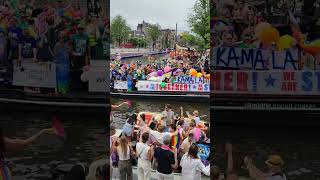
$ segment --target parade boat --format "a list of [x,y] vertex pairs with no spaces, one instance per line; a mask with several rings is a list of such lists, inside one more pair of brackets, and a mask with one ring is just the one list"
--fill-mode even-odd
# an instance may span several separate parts
[[[112,179],[119,179],[119,169],[116,167],[112,167]],[[133,179],[138,179],[138,174],[137,167],[135,166],[132,167],[133,173]],[[156,170],[152,169],[151,172],[150,179],[158,179],[157,173]],[[173,173],[174,180],[182,180],[182,174],[180,173]],[[122,130],[120,129],[116,129],[116,133],[111,137],[119,137],[121,136]],[[201,179],[205,180],[209,180],[210,178],[210,177],[203,175],[202,175]],[[159,115],[156,113],[152,113],[148,115],[155,117]],[[132,143],[133,147],[135,146],[135,143]],[[243,180],[247,180],[245,179],[240,179]]]
[[[73,111],[90,113],[99,111],[104,112],[108,106],[107,101],[109,97],[107,93],[108,89],[106,77],[107,71],[105,67],[107,67],[107,61],[91,61],[91,66],[79,74],[79,80],[83,86],[80,88],[75,89],[71,88],[73,82],[67,77],[73,72],[63,72],[60,70],[65,68],[60,64],[52,62],[46,62],[38,63],[30,61],[25,61],[20,64],[14,64],[13,76],[11,82],[5,78],[2,78],[2,84],[0,88],[0,104],[3,108],[28,110],[37,108],[36,109],[44,111],[48,111],[62,109],[65,111],[69,110]],[[6,78],[5,74],[0,74]],[[86,109],[86,111],[81,111],[81,109]]]
[[115,91],[117,92],[110,92],[110,95],[113,97],[118,97],[135,98],[139,98],[158,99],[179,100],[196,101],[208,101],[208,100],[210,97],[211,96],[207,93],[195,93],[175,92],[168,93],[162,92],[128,92],[122,91],[124,92]]
[[[177,50],[171,51],[172,50],[161,51],[158,53],[153,52],[151,53],[144,53],[143,58],[136,58],[136,55],[129,57],[125,56],[125,59],[121,53],[117,53],[117,61],[112,62],[111,83],[111,96],[137,98],[142,97],[146,98],[165,99],[182,99],[190,101],[207,101],[210,96],[210,74],[200,71],[200,69],[196,70],[193,68],[184,70],[173,65],[172,62],[184,64],[174,57],[178,55],[185,58],[189,52],[188,48],[177,46]],[[152,66],[152,72],[148,72],[148,74],[141,73],[139,67],[146,64]],[[127,77],[127,69],[133,68],[133,81]],[[154,58],[154,60],[159,58],[158,63],[155,63],[151,60]],[[167,61],[167,65],[163,65],[165,61]],[[155,68],[156,64],[158,64],[158,68]],[[156,55],[156,57],[151,56]]]

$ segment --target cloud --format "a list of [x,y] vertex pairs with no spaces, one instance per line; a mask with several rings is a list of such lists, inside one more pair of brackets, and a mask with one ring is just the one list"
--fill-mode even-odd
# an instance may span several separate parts
[[132,29],[136,29],[137,24],[142,22],[143,20],[150,23],[159,23],[162,28],[166,28],[175,29],[176,23],[178,23],[178,31],[190,31],[190,28],[187,22],[187,18],[190,13],[192,13],[192,8],[196,1],[197,0],[111,0],[110,5],[110,10],[111,18],[117,15],[121,15],[125,18]]

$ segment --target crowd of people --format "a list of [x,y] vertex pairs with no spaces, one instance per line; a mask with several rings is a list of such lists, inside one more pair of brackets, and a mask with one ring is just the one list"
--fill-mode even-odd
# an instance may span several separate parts
[[[202,174],[210,176],[209,152],[205,152],[207,156],[203,157],[198,155],[208,150],[201,149],[202,144],[210,148],[210,127],[209,123],[204,123],[200,120],[199,111],[194,111],[192,115],[188,112],[184,113],[183,107],[180,108],[181,112],[178,116],[172,111],[170,104],[167,104],[163,112],[158,117],[154,115],[149,122],[146,114],[142,113],[134,114],[128,118],[123,127],[120,136],[110,136],[111,152],[110,160],[113,167],[118,167],[120,175],[120,180],[133,180],[133,166],[137,165],[137,175],[139,180],[146,180],[150,179],[152,169],[156,170],[157,176],[159,180],[169,179],[173,179],[173,172],[181,172],[182,178],[192,180],[201,179]],[[111,125],[111,135],[116,133],[115,127]]]
[[[315,40],[314,37],[308,37],[308,32],[302,32],[300,25],[301,19],[305,18],[301,14],[304,1],[301,0],[289,1],[284,0],[280,1],[270,1],[270,5],[263,4],[262,7],[259,2],[242,0],[231,0],[229,1],[213,1],[213,9],[211,23],[211,45],[213,48],[220,47],[230,47],[241,48],[260,49],[270,51],[284,51],[288,50],[300,52],[299,61],[300,64],[299,69],[303,69],[304,67],[315,70],[319,68],[320,62],[319,53],[320,55],[320,49],[319,40]],[[270,7],[272,14],[267,14],[265,8]],[[267,17],[273,14],[278,16],[275,18],[269,18]],[[281,19],[281,22],[275,22]]]
[[159,58],[153,55],[148,56],[147,61],[134,61],[130,63],[127,63],[126,60],[117,59],[113,60],[110,64],[110,70],[111,88],[113,88],[115,81],[128,81],[128,91],[132,90],[136,90],[135,84],[140,80],[145,80],[165,82],[168,83],[173,82],[175,76],[191,75],[199,77],[205,77],[209,82],[209,53],[201,54],[191,50],[189,51],[180,51],[178,52],[172,51]]
[[108,20],[106,12],[99,4],[95,4],[95,13],[91,13],[90,9],[80,7],[79,1],[61,1],[63,0],[53,1],[48,0],[39,2],[34,0],[28,1],[23,0],[15,1],[4,0],[0,7],[0,66],[8,68],[8,81],[12,81],[12,72],[14,61],[16,61],[18,65],[22,62],[54,62],[57,64],[64,64],[63,68],[67,68],[70,73],[72,81],[71,85],[76,89],[81,87],[80,75],[83,67],[90,64],[90,60],[107,60],[109,53],[108,28]]

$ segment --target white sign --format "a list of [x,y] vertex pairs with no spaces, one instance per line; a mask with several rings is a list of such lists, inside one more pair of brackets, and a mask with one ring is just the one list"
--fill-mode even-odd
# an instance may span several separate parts
[[109,83],[110,85],[109,79],[109,75],[107,66],[103,66],[106,65],[105,61],[100,61],[102,63],[99,63],[99,61],[93,61],[92,63],[91,61],[91,65],[95,65],[96,66],[91,66],[89,70],[85,72],[81,75],[81,80],[84,81],[89,81],[89,85],[88,90],[90,92],[103,92],[105,93],[110,91]]
[[210,92],[210,85],[208,84],[190,84],[172,83],[165,83],[149,81],[138,81],[136,85],[138,91],[154,91],[173,92]]
[[284,51],[271,51],[259,49],[251,49],[228,47],[219,47],[213,49],[212,58],[212,64],[217,67],[241,68],[257,69],[264,70],[268,69],[279,70],[298,70],[298,60],[299,58],[298,51],[292,49]]
[[128,86],[127,81],[114,81],[114,89],[123,90],[127,90],[128,88]]
[[14,61],[13,80],[13,85],[16,86],[39,87],[54,88],[56,88],[56,67],[54,63],[48,62],[39,63],[29,62],[24,61],[19,66],[16,61],[15,63]]

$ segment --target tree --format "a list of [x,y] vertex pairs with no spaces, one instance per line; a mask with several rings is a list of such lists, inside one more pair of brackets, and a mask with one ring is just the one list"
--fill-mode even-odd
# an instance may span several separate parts
[[191,47],[196,49],[197,51],[204,52],[208,47],[205,43],[201,37],[185,32],[180,35],[181,37],[179,41],[180,45],[187,47]]
[[143,38],[133,37],[131,38],[130,38],[129,42],[132,43],[135,48],[142,48],[146,46],[146,40]]
[[205,45],[205,48],[209,48],[210,42],[210,5],[209,0],[197,0],[193,8],[193,11],[189,16],[187,21],[191,28],[191,31],[200,37],[201,39],[199,42],[201,46]]
[[147,35],[148,39],[152,42],[153,52],[154,50],[154,48],[156,44],[156,42],[160,36],[161,34],[161,28],[159,24],[153,24],[155,25],[150,25],[147,29]]
[[110,30],[111,34],[111,40],[112,38],[113,42],[117,42],[118,44],[119,45],[126,40],[129,36],[129,34],[131,30],[129,26],[127,25],[126,21],[122,16],[118,15],[112,19],[111,24]]

